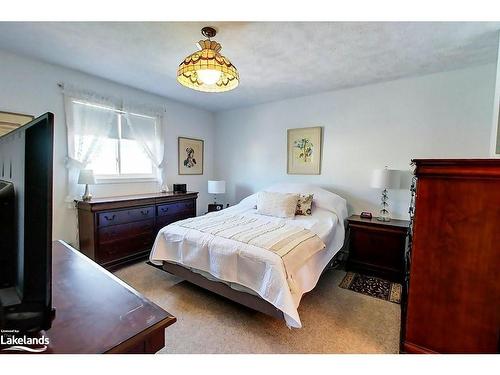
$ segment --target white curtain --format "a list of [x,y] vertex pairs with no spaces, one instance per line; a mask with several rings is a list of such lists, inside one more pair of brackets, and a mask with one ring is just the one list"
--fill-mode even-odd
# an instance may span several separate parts
[[162,122],[163,118],[162,114],[157,113],[150,116],[136,115],[132,113],[126,112],[123,117],[126,123],[126,129],[130,131],[132,139],[135,139],[140,145],[147,156],[156,167],[160,191],[168,191],[166,171],[166,160],[164,143],[163,128]]
[[107,137],[112,132],[117,120],[116,112],[113,110],[116,106],[113,100],[94,94],[87,92],[79,92],[67,89],[63,90],[65,111],[68,143],[68,152],[66,160],[66,167],[68,170],[67,194],[66,201],[69,203],[78,197],[79,188],[77,184],[78,176],[80,170],[85,168],[95,153],[99,151],[102,140]]

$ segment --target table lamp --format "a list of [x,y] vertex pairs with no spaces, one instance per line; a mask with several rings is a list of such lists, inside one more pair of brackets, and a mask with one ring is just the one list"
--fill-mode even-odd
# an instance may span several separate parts
[[380,169],[374,170],[372,174],[371,185],[372,188],[378,188],[382,189],[380,213],[376,220],[383,221],[391,221],[390,213],[388,209],[388,189],[398,189],[400,186],[400,175],[398,170],[391,170],[386,167],[384,169]]
[[222,204],[217,204],[216,199],[216,195],[219,194],[225,194],[226,189],[225,188],[225,181],[223,180],[217,181],[213,180],[209,180],[208,183],[208,193],[210,194],[214,194],[214,202],[213,204],[209,204],[208,209],[209,212],[217,211],[222,210],[223,207]]
[[219,194],[225,194],[225,181],[223,180],[218,181],[210,180],[208,182],[208,193],[210,194],[214,194],[214,204],[216,204],[216,195]]
[[81,199],[84,201],[90,201],[92,197],[90,193],[89,194],[89,189],[88,185],[91,185],[96,184],[95,176],[94,175],[93,170],[87,169],[88,170],[83,169],[85,170],[80,170],[78,181],[78,184],[84,184],[85,186],[85,192]]

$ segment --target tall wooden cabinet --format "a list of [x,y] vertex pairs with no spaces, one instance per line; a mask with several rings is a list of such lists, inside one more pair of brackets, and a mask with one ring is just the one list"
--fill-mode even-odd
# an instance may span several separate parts
[[411,213],[412,221],[410,226],[408,246],[405,256],[406,264],[402,311],[401,352],[410,353],[499,353],[500,340],[500,160],[490,159],[470,160],[414,160],[415,172]]

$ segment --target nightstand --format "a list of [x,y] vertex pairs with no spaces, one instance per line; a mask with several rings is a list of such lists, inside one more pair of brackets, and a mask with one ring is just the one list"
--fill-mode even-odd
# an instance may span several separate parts
[[388,222],[379,221],[375,218],[371,219],[362,218],[358,215],[353,215],[348,218],[349,238],[349,255],[347,265],[347,270],[383,278],[392,281],[401,283],[403,279],[404,261],[404,252],[409,221],[393,219]]
[[208,204],[208,209],[207,213],[220,211],[225,208],[224,207],[223,204],[219,204],[216,203],[212,204]]

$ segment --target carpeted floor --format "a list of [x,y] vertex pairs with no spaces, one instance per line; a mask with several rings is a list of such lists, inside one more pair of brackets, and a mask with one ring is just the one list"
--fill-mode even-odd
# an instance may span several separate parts
[[299,310],[303,328],[289,330],[283,322],[251,310],[227,300],[141,262],[118,270],[114,274],[178,318],[178,322],[166,329],[166,346],[160,353],[398,353],[400,305],[340,288],[339,284],[345,274],[343,271],[330,271],[323,276],[315,289],[303,297]]

